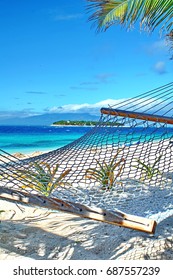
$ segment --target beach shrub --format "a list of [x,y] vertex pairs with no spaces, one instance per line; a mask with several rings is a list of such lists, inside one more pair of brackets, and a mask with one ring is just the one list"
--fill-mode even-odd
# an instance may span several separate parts
[[21,180],[23,184],[22,187],[23,189],[29,188],[33,189],[42,193],[43,195],[48,196],[52,193],[53,190],[60,186],[66,185],[69,183],[64,182],[64,179],[71,170],[72,169],[68,169],[63,172],[59,173],[58,172],[59,166],[61,165],[57,164],[52,167],[51,167],[48,163],[44,162],[39,163],[35,162],[31,164],[30,165],[28,169],[29,170],[23,170],[21,169],[17,170],[17,176],[18,180]]
[[147,163],[147,164],[138,159],[136,160],[138,163],[138,165],[134,166],[136,168],[141,170],[141,175],[142,173],[141,180],[150,179],[154,178],[152,177],[156,175],[161,175],[161,173],[156,165],[160,162],[162,155],[161,155],[157,158],[156,159],[153,164],[151,164]]
[[[96,160],[98,167],[99,168],[91,168],[87,169],[85,178],[86,177],[88,179],[94,180],[100,183],[102,187],[103,190],[108,190],[112,189],[116,182],[117,183],[121,184],[121,182],[119,181],[117,181],[117,179],[120,175],[124,166],[125,162],[124,158],[118,159],[117,158],[121,150],[118,150],[114,157],[112,159],[109,163],[106,163],[104,160],[103,163],[101,163],[97,160]],[[114,171],[118,170],[117,171],[117,172]]]

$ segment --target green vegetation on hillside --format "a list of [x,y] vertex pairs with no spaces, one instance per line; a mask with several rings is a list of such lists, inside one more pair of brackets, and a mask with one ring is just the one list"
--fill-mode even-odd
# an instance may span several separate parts
[[94,126],[99,122],[95,121],[68,121],[62,120],[60,121],[54,122],[53,125],[69,125],[73,126],[77,125],[82,126]]
[[[66,126],[94,126],[98,124],[98,121],[73,121],[59,120],[61,121],[54,122],[53,125]],[[123,125],[117,122],[117,123],[108,122],[105,124],[112,126],[123,126]]]

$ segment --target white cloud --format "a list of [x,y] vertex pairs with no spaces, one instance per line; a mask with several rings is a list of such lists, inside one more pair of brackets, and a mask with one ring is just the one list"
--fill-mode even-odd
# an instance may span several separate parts
[[167,71],[166,70],[166,66],[165,62],[161,61],[158,61],[153,67],[153,69],[157,74],[161,75],[166,73]]
[[54,20],[57,21],[67,21],[77,19],[79,19],[83,17],[83,15],[79,13],[75,13],[77,14],[65,14],[67,15],[63,14],[54,16]]
[[34,112],[34,109],[32,108],[29,109],[27,108],[22,110],[16,111],[18,110],[14,111],[0,111],[0,119],[16,118],[23,118],[31,116],[38,115],[38,113]]
[[40,95],[49,94],[47,92],[37,91],[26,91],[27,94],[35,94],[38,95],[36,94]]
[[99,89],[96,87],[90,87],[76,86],[71,86],[70,89],[75,90],[83,90],[87,91],[85,90],[90,91],[95,91]]
[[159,115],[165,114],[165,109],[161,109],[165,106],[166,110],[170,113],[165,115],[169,116],[172,115],[172,109],[171,104],[167,104],[166,100],[151,98],[153,97],[147,98],[149,97],[142,97],[144,98],[130,99],[126,98],[118,99],[108,99],[104,100],[94,103],[70,104],[65,104],[67,105],[49,107],[45,108],[43,112],[35,112],[33,108],[28,109],[24,109],[20,111],[0,111],[0,120],[13,118],[17,117],[19,118],[23,118],[31,116],[38,115],[56,113],[62,114],[63,113],[88,113],[90,114],[99,116],[100,114],[100,109],[103,107],[109,108],[110,107],[117,108],[121,106],[122,111],[123,110],[132,110],[140,112],[141,111],[147,112],[152,114],[156,111]]
[[160,40],[156,41],[151,44],[147,45],[144,46],[145,51],[150,55],[154,55],[160,53],[162,53],[163,51],[163,53],[168,51],[168,45],[166,41],[162,39],[163,40]]
[[96,75],[95,76],[96,80],[100,83],[104,83],[113,82],[109,79],[111,78],[114,78],[116,75],[113,73],[101,73]]
[[14,118],[23,118],[37,115],[41,115],[45,113],[88,113],[100,116],[100,109],[103,107],[107,107],[115,105],[125,100],[126,99],[118,99],[120,100],[112,99],[108,99],[92,104],[87,103],[79,104],[69,104],[61,106],[54,106],[50,108],[49,107],[45,108],[42,112],[37,112],[32,108],[24,108],[23,110],[5,111],[0,111],[0,120]]
[[92,104],[87,103],[79,104],[70,104],[64,105],[60,107],[59,106],[55,106],[51,108],[46,108],[45,111],[51,113],[87,113],[100,115],[100,109],[103,107],[113,106],[125,100],[123,99],[118,99],[120,100],[112,99],[108,99]]

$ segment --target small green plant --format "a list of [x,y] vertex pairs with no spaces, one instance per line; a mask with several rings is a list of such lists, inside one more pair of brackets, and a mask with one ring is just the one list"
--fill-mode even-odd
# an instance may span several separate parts
[[[96,161],[99,168],[91,168],[87,169],[86,174],[86,178],[94,180],[100,183],[102,187],[102,189],[106,190],[110,190],[114,186],[117,179],[120,175],[122,171],[125,162],[124,158],[117,160],[117,157],[121,150],[118,150],[117,152],[110,162],[111,163],[106,163],[104,160],[101,164],[97,159]],[[117,168],[117,173],[115,173],[115,172]]]
[[[4,211],[4,210],[0,210],[0,214],[6,211]],[[0,222],[1,224],[1,219]]]
[[157,159],[156,157],[156,159],[152,165],[150,164],[146,164],[138,159],[136,161],[138,162],[138,166],[133,166],[138,169],[141,169],[142,174],[141,179],[141,180],[148,179],[152,179],[154,175],[158,175],[159,173],[161,176],[161,173],[157,167],[155,166],[159,163],[162,156],[161,154]]
[[23,184],[22,188],[31,188],[36,190],[40,192],[46,196],[49,196],[52,192],[55,189],[60,186],[65,185],[64,179],[71,170],[72,169],[68,169],[61,173],[57,175],[59,164],[57,164],[53,167],[51,169],[51,166],[47,163],[46,162],[36,163],[36,162],[31,164],[29,169],[27,170],[17,170],[17,178],[21,180]]

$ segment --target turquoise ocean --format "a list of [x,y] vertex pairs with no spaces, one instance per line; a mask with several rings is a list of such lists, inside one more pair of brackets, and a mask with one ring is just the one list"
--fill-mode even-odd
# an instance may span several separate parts
[[89,131],[92,127],[75,127],[67,126],[69,127],[53,126],[0,126],[0,149],[1,149],[9,153],[14,153],[18,152],[23,153],[31,153],[37,151],[48,151],[62,147],[70,143],[79,138]]
[[[0,126],[0,149],[1,149],[9,153],[14,153],[18,152],[23,153],[32,153],[38,151],[48,151],[52,150],[57,149],[71,143],[75,140],[79,138],[84,135],[92,129],[92,127],[68,126]],[[157,141],[161,139],[170,139],[173,141],[173,128],[160,128],[157,130],[154,128],[148,128],[144,130],[139,127],[135,130],[130,128],[120,127],[122,128],[101,128],[99,131],[99,136],[103,136],[101,134],[107,130],[107,135],[109,135],[110,139],[109,141],[118,141],[111,135],[116,135],[119,131],[121,134],[121,144],[123,145],[125,139],[128,139],[127,144],[131,145],[140,142],[146,141],[149,139],[153,138],[153,141]],[[99,145],[99,139],[104,139],[101,137],[97,137],[98,143],[94,144]]]

